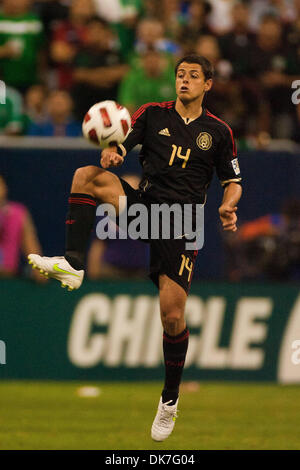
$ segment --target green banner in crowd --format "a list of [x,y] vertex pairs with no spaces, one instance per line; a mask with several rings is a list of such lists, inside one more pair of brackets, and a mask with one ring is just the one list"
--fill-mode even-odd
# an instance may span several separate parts
[[[42,286],[29,281],[0,280],[0,377],[15,379],[138,380],[163,380],[162,351],[162,338],[157,291],[150,282],[85,282],[79,291],[70,293],[62,289],[54,281]],[[278,381],[284,383],[300,382],[300,298],[298,288],[292,285],[272,284],[227,284],[194,282],[187,302],[186,317],[190,332],[190,341],[184,376],[184,380],[253,380]]]

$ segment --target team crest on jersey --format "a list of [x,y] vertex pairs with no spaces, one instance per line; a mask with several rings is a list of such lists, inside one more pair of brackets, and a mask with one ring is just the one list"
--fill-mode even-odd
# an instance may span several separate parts
[[212,145],[212,137],[209,133],[205,132],[201,132],[197,138],[196,142],[198,146],[201,150],[205,150],[205,151],[210,149]]

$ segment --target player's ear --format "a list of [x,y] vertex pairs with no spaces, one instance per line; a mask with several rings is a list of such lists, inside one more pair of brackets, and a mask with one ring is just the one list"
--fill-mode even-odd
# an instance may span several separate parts
[[213,82],[212,79],[208,79],[208,81],[207,79],[204,86],[205,92],[209,91],[212,87]]

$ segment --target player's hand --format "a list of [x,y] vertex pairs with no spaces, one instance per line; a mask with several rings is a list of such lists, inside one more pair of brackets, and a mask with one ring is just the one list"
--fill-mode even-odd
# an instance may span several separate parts
[[237,221],[237,214],[236,216],[237,207],[233,207],[228,204],[222,204],[219,209],[219,213],[223,228],[226,231],[231,231],[235,232],[237,229],[236,223]]
[[100,162],[102,167],[105,168],[120,166],[124,162],[124,158],[116,152],[115,147],[113,148],[108,148],[103,150],[101,155],[101,159]]

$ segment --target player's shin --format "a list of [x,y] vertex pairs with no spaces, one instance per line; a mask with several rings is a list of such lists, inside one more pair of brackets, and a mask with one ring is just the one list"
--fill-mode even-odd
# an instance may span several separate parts
[[165,382],[162,394],[162,398],[163,404],[172,400],[170,405],[174,405],[178,397],[180,384],[187,351],[188,348],[189,332],[186,327],[178,336],[172,336],[164,332],[163,339],[163,348],[165,368]]
[[69,200],[69,209],[66,222],[66,245],[65,258],[75,270],[80,270],[84,269],[84,265],[86,252],[90,235],[94,225],[96,209],[96,199],[88,194],[75,193],[71,193]]

